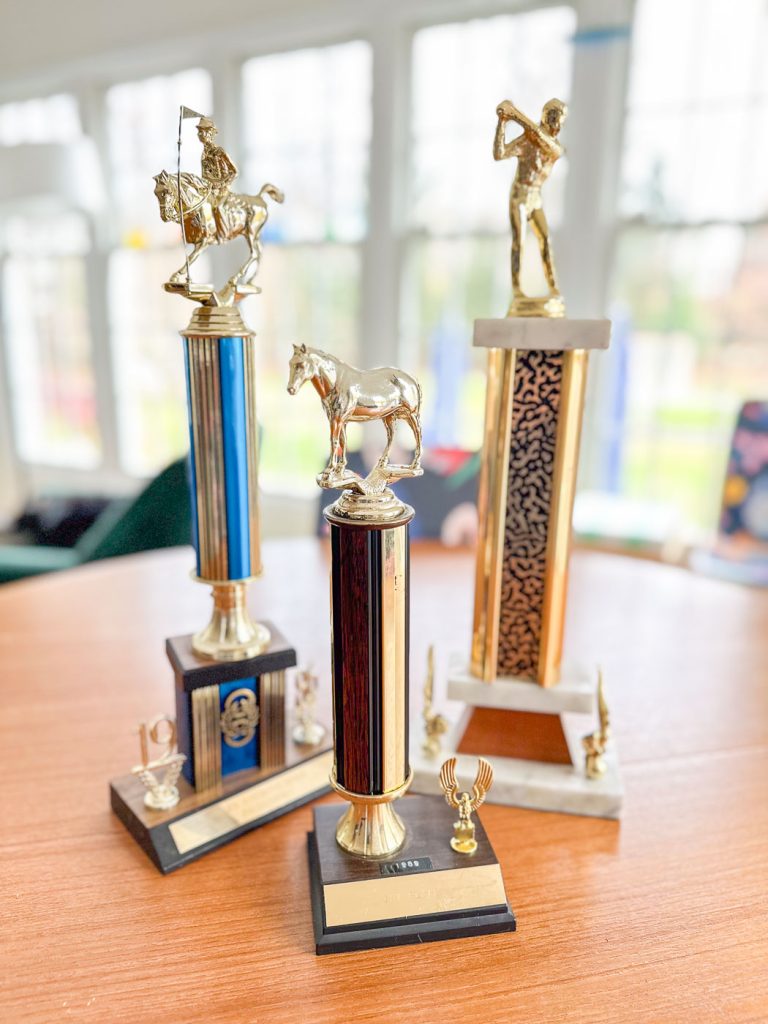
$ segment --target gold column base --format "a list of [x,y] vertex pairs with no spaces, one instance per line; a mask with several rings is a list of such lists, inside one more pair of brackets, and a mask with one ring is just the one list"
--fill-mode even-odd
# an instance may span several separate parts
[[207,626],[193,637],[192,648],[197,655],[219,661],[238,661],[257,656],[265,651],[270,641],[270,631],[263,625],[252,620],[246,606],[246,594],[247,580],[209,582],[200,578],[199,582],[208,582],[212,587],[214,606],[211,618]]
[[337,844],[348,853],[369,859],[380,859],[392,856],[402,848],[407,838],[405,825],[392,806],[392,801],[403,795],[411,783],[413,775],[412,770],[403,784],[396,789],[383,794],[365,795],[351,793],[337,783],[334,770],[330,779],[332,787],[350,802],[350,806],[338,822],[336,836]]

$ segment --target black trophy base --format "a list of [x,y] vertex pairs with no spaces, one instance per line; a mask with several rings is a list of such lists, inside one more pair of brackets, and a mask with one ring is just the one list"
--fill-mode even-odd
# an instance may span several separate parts
[[329,749],[308,751],[287,739],[286,744],[286,765],[276,769],[251,769],[239,772],[225,779],[217,792],[197,793],[183,777],[177,783],[180,794],[180,802],[169,811],[158,811],[145,807],[146,788],[132,773],[110,782],[110,806],[161,873],[166,874],[191,862],[242,835],[330,791],[329,777],[333,762],[333,752]]
[[347,854],[336,844],[335,829],[346,805],[321,806],[314,810],[314,831],[308,834],[310,881],[316,949],[319,955],[515,931],[516,920],[506,898],[500,866],[481,823],[475,819],[478,848],[472,856],[457,853],[449,846],[457,813],[438,797],[406,797],[396,803],[396,811],[406,825],[408,837],[402,850],[386,860],[367,860]]

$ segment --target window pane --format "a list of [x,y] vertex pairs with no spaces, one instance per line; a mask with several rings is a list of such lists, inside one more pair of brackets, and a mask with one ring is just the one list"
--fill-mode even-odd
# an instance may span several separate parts
[[91,359],[91,339],[87,316],[86,271],[84,253],[87,235],[80,217],[72,216],[37,221],[17,219],[5,227],[9,255],[5,262],[3,278],[3,310],[12,397],[12,411],[18,439],[19,454],[26,461],[90,468],[97,463],[100,453],[95,390]]
[[[555,96],[567,101],[570,91],[572,44],[575,16],[569,7],[558,7],[517,15],[510,15],[428,28],[416,33],[413,50],[413,81],[411,221],[435,235],[479,230],[504,231],[507,226],[503,214],[511,178],[510,166],[492,161],[491,150],[496,123],[495,108],[502,99],[510,98],[531,117],[536,117],[544,102]],[[547,187],[547,209],[550,222],[558,223],[565,172],[564,160],[559,162]]]
[[249,191],[256,191],[268,180],[286,192],[286,206],[266,225],[265,239],[358,241],[366,232],[368,150],[371,130],[371,57],[369,44],[357,41],[346,44],[256,58],[246,63],[243,70],[243,98],[245,154],[243,179]]
[[[162,291],[162,284],[184,261],[179,227],[161,222],[152,177],[161,170],[176,170],[179,105],[211,114],[212,94],[210,75],[203,69],[191,69],[169,76],[161,76],[114,86],[107,93],[108,134],[113,204],[121,246],[109,256],[109,313],[111,320],[120,457],[125,470],[142,475],[154,473],[188,447],[182,349],[178,333],[187,323],[193,306]],[[185,121],[182,150],[182,168],[200,173],[200,150],[192,121]],[[210,280],[211,266],[204,256],[195,267],[195,280]]]
[[[191,69],[169,76],[161,76],[114,86],[107,91],[108,134],[111,183],[114,207],[110,214],[117,219],[116,228],[122,243],[131,246],[152,241],[161,245],[177,244],[179,231],[160,220],[152,177],[164,169],[174,171],[177,165],[178,110],[182,104],[205,113],[211,113],[212,95],[210,75],[202,69]],[[200,173],[200,149],[193,127],[195,122],[186,121],[182,149],[182,169]]]
[[427,397],[424,416],[425,442],[433,446],[455,446],[472,449],[481,447],[483,429],[486,353],[471,347],[472,323],[476,317],[504,315],[509,302],[508,244],[500,238],[469,238],[463,239],[416,241],[410,244],[404,275],[403,339],[408,353],[406,364],[417,372]]
[[[315,475],[322,467],[329,451],[326,421],[315,391],[307,384],[297,397],[287,395],[288,363],[294,342],[324,349],[353,364],[358,361],[358,337],[360,257],[357,247],[340,245],[290,246],[267,245],[260,276],[263,294],[243,302],[243,317],[257,334],[256,347],[258,364],[257,405],[262,437],[260,483],[265,489],[287,493],[316,494]],[[358,439],[350,431],[350,445],[354,447]]]
[[708,0],[681,0],[673,5],[663,0],[639,0],[634,33],[624,167],[623,212],[629,216],[640,214],[659,220],[697,222],[715,219],[753,219],[768,213],[768,145],[760,128],[768,119],[768,74],[764,57],[768,39],[768,10],[762,0],[746,0],[735,6]]
[[747,232],[736,226],[672,232],[635,229],[625,233],[618,251],[616,291],[629,317],[629,341],[618,338],[628,357],[619,381],[619,393],[611,413],[618,422],[605,425],[605,434],[616,439],[621,489],[630,496],[650,498],[678,507],[687,522],[712,528],[716,522],[725,463],[737,409],[742,401],[768,394],[768,362],[764,357],[768,286],[768,229],[762,227]]
[[7,146],[29,143],[69,142],[81,136],[81,126],[77,103],[73,96],[66,94],[58,94],[50,97],[8,103],[0,105],[0,145]]
[[[194,305],[162,291],[162,284],[179,263],[176,253],[121,249],[111,254],[109,264],[109,307],[113,345],[114,371],[121,462],[127,471],[139,475],[151,475],[188,449],[183,351],[179,332],[188,322]],[[203,257],[199,262],[199,278],[204,280],[211,270]]]

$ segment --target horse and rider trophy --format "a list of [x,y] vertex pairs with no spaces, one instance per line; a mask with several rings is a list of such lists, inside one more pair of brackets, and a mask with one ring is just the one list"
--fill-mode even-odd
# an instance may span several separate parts
[[[566,713],[595,714],[595,671],[561,662],[572,517],[588,355],[609,345],[610,323],[607,319],[569,320],[559,288],[541,190],[563,151],[559,136],[568,111],[563,101],[553,99],[545,103],[537,123],[506,100],[499,104],[493,148],[494,160],[518,159],[509,199],[512,299],[505,318],[475,320],[474,345],[488,349],[485,425],[478,495],[479,531],[476,561],[471,659],[452,658],[446,696],[466,703],[467,710],[449,736],[445,746],[458,754],[458,775],[467,781],[476,754],[491,757],[495,771],[494,802],[606,817],[618,817],[623,793],[616,760],[609,749],[601,759],[606,770],[599,776],[585,771],[580,736],[570,731]],[[523,291],[526,226],[531,225],[549,294],[532,296]],[[436,788],[432,765],[424,757],[415,759],[415,790],[432,793]],[[517,124],[522,132],[507,142],[508,124]]]
[[[329,421],[331,448],[328,465],[316,479],[321,488],[341,490],[343,495],[323,511],[331,534],[332,674],[334,744],[331,786],[349,805],[340,817],[338,805],[316,807],[308,844],[316,953],[321,954],[512,930],[516,922],[506,900],[500,867],[481,825],[477,823],[477,848],[470,858],[451,847],[452,811],[441,801],[429,797],[400,799],[412,781],[408,743],[409,605],[409,526],[415,511],[397,498],[389,485],[399,479],[421,476],[421,390],[415,379],[395,368],[360,371],[322,351],[302,345],[293,347],[287,391],[294,396],[308,380],[318,393]],[[347,469],[346,424],[382,419],[387,437],[385,450],[365,479]],[[414,459],[407,465],[391,465],[389,454],[398,420],[406,421],[415,439]]]
[[[238,170],[229,155],[215,143],[216,127],[212,120],[182,107],[178,132],[185,117],[199,117],[198,136],[203,146],[202,175],[163,172],[153,179],[162,219],[180,224],[186,262],[165,285],[166,290],[198,303],[187,328],[182,331],[188,404],[193,542],[196,555],[195,579],[213,588],[213,613],[207,626],[195,634],[169,638],[165,647],[175,675],[177,743],[184,757],[176,804],[162,808],[148,805],[136,774],[111,782],[112,807],[159,868],[165,873],[326,791],[331,756],[328,744],[318,743],[314,748],[295,742],[286,723],[286,670],[296,665],[296,652],[274,625],[252,621],[245,594],[250,581],[261,573],[258,491],[258,437],[254,335],[243,322],[237,303],[260,290],[253,282],[261,256],[259,236],[269,214],[264,196],[283,202],[281,191],[265,184],[257,195],[234,194],[230,188]],[[242,236],[249,250],[245,261],[221,289],[191,281],[190,268],[208,245],[225,243]],[[187,256],[186,242],[194,246]]]

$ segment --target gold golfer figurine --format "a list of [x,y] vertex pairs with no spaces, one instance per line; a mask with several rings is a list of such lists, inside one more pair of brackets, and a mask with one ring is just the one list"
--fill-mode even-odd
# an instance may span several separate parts
[[427,674],[424,687],[424,699],[423,714],[425,733],[425,740],[422,747],[424,754],[428,757],[433,758],[440,752],[441,746],[440,737],[446,733],[448,728],[448,722],[441,714],[434,712],[432,707],[434,683],[434,646],[430,645],[427,656]]
[[[131,770],[141,781],[147,789],[144,800],[145,806],[154,810],[167,810],[173,808],[179,801],[180,795],[176,784],[187,756],[176,751],[176,725],[174,719],[166,715],[159,715],[152,720],[147,728],[146,723],[141,723],[139,730],[142,763]],[[164,745],[165,749],[159,758],[149,760],[149,741],[158,745]],[[154,773],[163,768],[165,770],[161,780]],[[166,727],[163,734],[160,729]]]
[[[564,150],[557,138],[567,114],[567,105],[558,99],[551,99],[543,106],[540,123],[536,124],[514,106],[510,100],[504,100],[497,108],[498,120],[492,155],[496,161],[516,157],[518,162],[510,193],[509,210],[512,235],[511,254],[512,301],[507,316],[564,316],[565,308],[558,286],[551,246],[549,229],[542,202],[541,189]],[[538,240],[544,272],[549,288],[549,297],[528,297],[521,289],[521,270],[525,230],[529,223]],[[508,121],[516,122],[524,131],[509,143],[504,140]]]
[[603,776],[608,768],[604,757],[610,737],[610,719],[609,710],[604,696],[603,675],[602,670],[599,670],[597,695],[599,716],[599,729],[583,738],[582,743],[585,753],[585,771],[588,778],[597,779]]
[[[364,496],[377,496],[384,493],[388,483],[401,478],[421,476],[422,435],[420,420],[422,394],[420,384],[404,371],[391,367],[360,370],[319,349],[294,344],[289,366],[288,394],[295,395],[307,381],[311,381],[320,398],[329,421],[331,450],[328,465],[317,478],[318,485],[324,488],[351,491]],[[347,469],[347,448],[346,431],[348,422],[368,422],[377,419],[383,420],[387,437],[385,449],[370,474],[364,479]],[[398,419],[407,421],[414,437],[415,447],[412,462],[408,466],[390,464],[388,460]]]
[[318,677],[310,668],[298,672],[296,676],[295,711],[297,722],[292,731],[292,737],[295,743],[306,746],[317,746],[324,738],[327,730],[315,720],[315,709],[317,701]]
[[[213,120],[183,106],[179,121],[179,152],[181,147],[181,124],[185,117],[198,117],[198,137],[203,146],[201,161],[201,176],[180,171],[180,164],[175,173],[163,171],[154,177],[155,184],[154,193],[158,201],[162,221],[180,224],[186,261],[170,278],[164,289],[209,306],[230,306],[246,296],[261,291],[252,282],[258,271],[261,254],[260,234],[268,218],[268,211],[265,196],[278,203],[284,200],[282,190],[266,182],[256,195],[233,193],[231,186],[238,173],[235,163],[223,148],[215,144],[217,129]],[[242,236],[248,245],[248,256],[222,289],[217,291],[213,285],[190,282],[190,268],[210,245],[225,243]],[[194,247],[187,253],[187,243]]]
[[470,855],[476,851],[478,845],[475,836],[475,826],[471,819],[471,815],[484,801],[493,783],[493,770],[491,764],[483,758],[479,758],[478,767],[471,794],[467,792],[459,793],[456,777],[456,757],[445,761],[440,771],[439,782],[447,803],[459,811],[459,820],[454,823],[454,835],[449,842],[455,852]]

